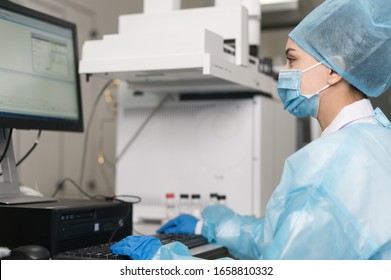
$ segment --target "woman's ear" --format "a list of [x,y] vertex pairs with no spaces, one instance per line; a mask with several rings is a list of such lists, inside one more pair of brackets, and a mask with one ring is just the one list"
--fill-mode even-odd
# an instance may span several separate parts
[[339,82],[343,79],[342,76],[341,76],[336,72],[334,70],[330,69],[330,72],[328,76],[328,81],[327,81],[329,85],[333,85]]

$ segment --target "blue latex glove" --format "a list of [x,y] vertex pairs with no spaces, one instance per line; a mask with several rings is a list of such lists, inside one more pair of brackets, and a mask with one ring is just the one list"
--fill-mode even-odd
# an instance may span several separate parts
[[198,221],[198,219],[191,215],[186,214],[182,214],[169,221],[157,230],[157,233],[164,234],[195,234],[195,228]]
[[131,259],[136,260],[150,260],[155,254],[160,247],[163,246],[159,239],[155,237],[149,236],[128,236],[117,243],[111,246],[110,249],[114,254],[123,255],[128,255]]

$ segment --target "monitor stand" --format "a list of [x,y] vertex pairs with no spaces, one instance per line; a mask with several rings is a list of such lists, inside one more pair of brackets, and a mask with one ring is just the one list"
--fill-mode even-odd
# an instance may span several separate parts
[[[9,140],[9,145],[5,155],[1,163],[2,177],[0,184],[0,204],[18,204],[37,203],[46,202],[57,201],[57,199],[53,198],[33,196],[25,195],[20,191],[19,182],[17,174],[13,147],[12,138]],[[0,128],[0,155],[2,155],[7,147],[8,137],[12,137],[10,134],[10,129],[4,128]]]

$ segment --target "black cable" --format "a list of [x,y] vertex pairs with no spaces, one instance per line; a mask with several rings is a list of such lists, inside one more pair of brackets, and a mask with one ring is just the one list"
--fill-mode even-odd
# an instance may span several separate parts
[[135,198],[136,200],[137,201],[129,202],[129,203],[135,204],[140,203],[142,199],[141,198],[141,197],[133,195],[116,195],[111,198],[114,200],[123,201],[127,203],[128,203],[128,202],[123,200],[117,199],[122,197],[131,198]]
[[[120,201],[126,203],[136,204],[140,202],[141,202],[141,197],[133,195],[125,195],[113,196],[109,196],[99,195],[93,196],[84,191],[73,179],[69,178],[64,178],[58,185],[55,191],[51,196],[51,197],[55,197],[59,191],[63,188],[64,184],[68,181],[74,185],[82,194],[91,199],[99,199],[99,198],[103,199],[107,201]],[[118,199],[118,197],[124,197],[133,198],[137,200],[135,201],[129,202],[122,200]]]
[[[129,217],[131,212],[131,207],[133,203],[126,202],[122,200],[116,199],[113,200],[115,201],[119,201],[119,202],[127,204],[127,210],[123,218],[123,223],[125,223]],[[123,225],[123,224],[118,223],[118,224],[115,229],[112,233],[108,241],[108,243],[111,243],[113,239],[119,230]]]
[[85,168],[86,157],[88,140],[89,140],[89,133],[93,117],[95,113],[95,111],[100,100],[108,86],[113,82],[113,80],[109,80],[104,86],[101,90],[95,101],[87,124],[86,131],[86,135],[84,141],[83,152],[82,157],[81,170],[79,182],[80,186],[82,186],[84,178]]
[[[37,146],[39,142],[41,134],[41,129],[40,131],[39,129],[38,134],[35,141],[33,145],[21,159],[16,163],[16,167],[17,167],[30,155]],[[1,171],[0,176],[4,175],[3,174]]]
[[71,183],[84,195],[91,199],[94,199],[94,197],[90,195],[81,188],[73,179],[69,178],[65,178],[60,182],[55,191],[51,196],[51,197],[55,197],[57,194],[63,187],[65,183],[65,182],[69,181]]
[[[9,133],[6,145],[2,155],[0,159],[0,163],[2,162],[6,155],[8,151],[12,137],[11,138],[13,129],[11,128],[9,132]],[[2,131],[4,134],[5,130],[5,129],[3,129]]]
[[40,138],[41,134],[41,132],[43,131],[39,130],[35,141],[33,145],[27,152],[16,164],[16,166],[19,166],[33,151],[37,146],[39,143]]
[[[141,197],[132,195],[119,195],[113,197],[113,201],[117,201],[128,204],[128,208],[126,213],[123,219],[124,219],[125,222],[128,218],[130,214],[131,208],[132,205],[141,202]],[[116,228],[111,235],[109,239],[108,243],[111,243],[118,231],[122,226],[121,224],[118,224]],[[134,198],[137,200],[134,202],[129,202],[119,199],[118,198],[118,197],[123,197]]]

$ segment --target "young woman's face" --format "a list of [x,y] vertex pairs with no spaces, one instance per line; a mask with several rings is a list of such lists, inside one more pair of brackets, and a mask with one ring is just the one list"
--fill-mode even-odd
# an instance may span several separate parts
[[[295,42],[290,39],[288,39],[285,52],[286,56],[286,60],[285,69],[289,70],[293,69],[304,70],[318,63],[314,58],[298,46]],[[301,92],[304,94],[312,94],[318,91],[326,85],[327,85],[328,74],[330,74],[330,69],[323,65],[320,65],[303,73],[301,84]]]

